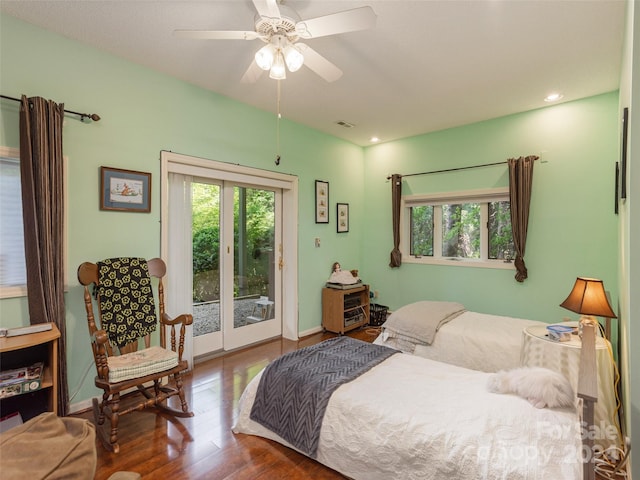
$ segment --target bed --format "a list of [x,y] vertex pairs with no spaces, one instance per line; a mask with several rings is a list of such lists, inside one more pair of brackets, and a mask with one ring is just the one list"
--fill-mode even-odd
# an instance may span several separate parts
[[[270,365],[251,381],[242,395],[234,432],[261,436],[276,441],[307,455],[353,479],[368,480],[398,478],[409,480],[453,478],[460,479],[581,479],[582,472],[579,416],[575,408],[535,408],[526,400],[518,396],[489,393],[487,384],[490,374],[391,350],[385,346],[366,344],[374,347],[394,352],[347,382],[341,383],[329,397],[322,416],[314,450],[308,451],[305,445],[286,440],[279,431],[267,427],[254,419],[253,408],[267,388],[261,379]],[[303,408],[289,403],[289,399],[298,397],[293,391],[285,391],[281,402],[275,404],[282,416],[291,416]],[[339,337],[312,347],[319,351],[328,342],[360,342],[348,337]],[[280,368],[267,374],[288,379],[287,368]],[[303,389],[307,388],[305,380],[298,382]],[[296,366],[288,370],[297,373],[301,370]],[[312,378],[323,377],[314,371]],[[347,347],[359,349],[360,343]]]
[[[536,341],[529,332],[543,332],[540,337],[546,333],[547,323],[511,317],[492,315],[469,311],[461,304],[456,302],[420,301],[403,306],[393,312],[382,326],[382,332],[373,342],[430,359],[479,371],[494,372],[513,369],[522,366],[540,366],[562,373],[570,382],[575,392],[578,386],[580,346],[581,342],[577,337],[567,342]],[[611,346],[607,339],[596,338],[598,401],[595,407],[595,423],[598,427],[593,435],[599,444],[605,447],[622,445],[615,392],[613,361],[610,357]],[[577,322],[565,322],[564,325],[577,327]]]
[[374,342],[430,359],[485,372],[496,372],[503,369],[517,368],[520,364],[523,329],[532,326],[547,326],[545,322],[467,311],[462,304],[455,302],[420,301],[406,305],[393,312],[382,326],[382,332]]

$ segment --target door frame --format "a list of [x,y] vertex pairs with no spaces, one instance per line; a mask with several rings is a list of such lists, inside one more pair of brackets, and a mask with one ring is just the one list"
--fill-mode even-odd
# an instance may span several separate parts
[[[166,151],[161,151],[160,159],[161,167],[160,195],[161,213],[161,257],[168,263],[169,250],[168,201],[168,173],[172,172],[207,178],[216,178],[222,180],[255,185],[281,188],[282,194],[282,337],[291,340],[298,340],[298,241],[298,176],[249,167]],[[168,288],[166,290],[168,305],[173,291],[170,273],[167,279]]]

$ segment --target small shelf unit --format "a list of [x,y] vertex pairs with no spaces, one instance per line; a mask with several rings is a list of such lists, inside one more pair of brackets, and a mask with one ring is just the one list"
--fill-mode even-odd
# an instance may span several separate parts
[[369,297],[369,286],[361,284],[350,289],[341,289],[324,287],[322,291],[322,326],[324,330],[340,334],[341,335],[348,331],[358,328],[369,323],[370,308]]
[[40,389],[0,399],[0,409],[3,417],[15,412],[19,412],[24,422],[46,411],[58,413],[57,403],[58,393],[58,341],[61,334],[55,324],[51,324],[52,328],[47,331],[16,336],[0,338],[0,364],[2,370],[7,370],[30,366],[38,362],[44,362],[44,367]]

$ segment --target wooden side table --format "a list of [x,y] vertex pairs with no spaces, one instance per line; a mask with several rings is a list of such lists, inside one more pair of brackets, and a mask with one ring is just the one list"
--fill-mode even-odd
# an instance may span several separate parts
[[346,332],[360,327],[369,323],[370,304],[369,295],[369,286],[365,284],[357,284],[352,287],[344,289],[338,289],[326,287],[322,288],[322,326],[324,330],[336,333],[342,335]]
[[10,337],[0,337],[0,367],[3,371],[30,366],[38,362],[44,363],[40,389],[0,399],[0,409],[2,417],[18,411],[21,415],[24,422],[46,411],[58,413],[57,403],[58,397],[58,344],[60,333],[56,325],[51,323],[52,329],[47,331]]

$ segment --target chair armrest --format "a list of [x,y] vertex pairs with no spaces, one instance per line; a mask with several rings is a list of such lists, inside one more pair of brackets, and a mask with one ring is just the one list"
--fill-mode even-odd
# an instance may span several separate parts
[[[179,357],[179,361],[182,361],[182,357],[184,350],[185,335],[186,331],[186,326],[193,324],[193,316],[190,314],[182,314],[173,319],[165,313],[160,317],[161,333],[160,339],[162,348],[167,348],[165,334],[165,326],[170,326],[170,346],[171,350],[178,353]],[[179,342],[176,344],[176,325],[180,325],[180,331]]]

